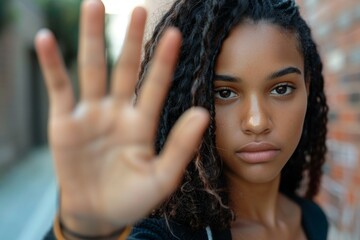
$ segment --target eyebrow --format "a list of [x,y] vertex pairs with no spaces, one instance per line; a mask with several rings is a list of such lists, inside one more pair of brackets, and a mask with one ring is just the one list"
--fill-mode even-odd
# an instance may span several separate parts
[[298,68],[294,67],[289,67],[282,69],[271,74],[270,75],[267,79],[271,80],[277,78],[290,74],[294,74],[293,73],[301,75],[302,73]]
[[[266,79],[268,80],[272,80],[290,74],[297,74],[301,75],[303,73],[298,68],[294,67],[286,67],[286,68],[279,70],[270,74]],[[240,82],[242,81],[241,78],[235,77],[235,76],[219,74],[215,74],[214,77],[214,81],[218,81],[235,82]]]

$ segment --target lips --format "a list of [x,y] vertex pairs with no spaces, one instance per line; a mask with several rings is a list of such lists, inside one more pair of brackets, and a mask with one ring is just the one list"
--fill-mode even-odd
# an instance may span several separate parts
[[236,154],[239,158],[248,163],[263,163],[271,161],[280,151],[280,149],[272,144],[263,142],[252,142],[248,144],[247,144],[237,151]]

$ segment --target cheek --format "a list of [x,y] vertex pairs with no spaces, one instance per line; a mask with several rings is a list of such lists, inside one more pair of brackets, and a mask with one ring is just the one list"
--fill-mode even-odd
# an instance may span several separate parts
[[300,140],[303,129],[304,122],[306,111],[307,105],[307,101],[306,97],[301,99],[302,100],[295,104],[284,114],[278,116],[283,116],[281,121],[280,119],[278,127],[282,130],[280,130],[280,136],[282,139],[286,139],[286,142],[290,145],[292,145],[292,150],[296,150],[295,149]]
[[[215,130],[216,138],[216,147],[221,148],[224,144],[224,140],[226,140],[226,138],[224,136],[224,128],[226,125],[225,121],[223,121],[223,119],[219,117],[218,117],[215,118],[216,124],[216,132]],[[219,115],[219,113],[217,113],[217,117]]]
[[231,140],[231,133],[232,131],[233,133],[236,128],[236,124],[234,120],[234,116],[230,115],[234,112],[228,111],[222,107],[218,108],[216,108],[216,115],[215,119],[216,123],[216,146],[221,149],[224,149],[227,145],[228,147]]

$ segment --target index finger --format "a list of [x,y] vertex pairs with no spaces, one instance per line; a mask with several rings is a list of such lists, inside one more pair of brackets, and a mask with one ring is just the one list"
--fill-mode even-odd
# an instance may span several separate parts
[[137,104],[138,109],[147,117],[149,129],[152,133],[151,137],[154,137],[165,98],[171,85],[172,80],[181,44],[181,36],[180,31],[174,28],[170,28],[165,33],[156,51],[148,76],[145,81],[140,92]]

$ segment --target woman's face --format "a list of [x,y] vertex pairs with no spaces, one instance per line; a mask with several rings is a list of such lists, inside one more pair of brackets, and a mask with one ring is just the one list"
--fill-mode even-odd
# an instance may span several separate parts
[[301,136],[307,105],[307,91],[308,87],[305,83],[303,58],[298,49],[298,42],[293,34],[284,32],[277,26],[264,22],[256,24],[247,22],[235,27],[223,44],[220,54],[217,60],[215,71],[215,83],[216,125],[217,125],[216,138],[219,155],[224,162],[227,176],[239,178],[250,183],[264,183],[273,180],[277,177],[297,146]]

